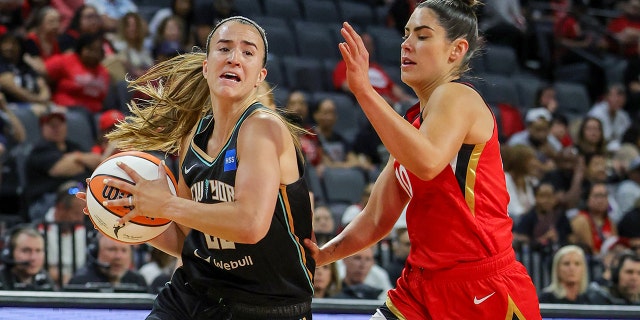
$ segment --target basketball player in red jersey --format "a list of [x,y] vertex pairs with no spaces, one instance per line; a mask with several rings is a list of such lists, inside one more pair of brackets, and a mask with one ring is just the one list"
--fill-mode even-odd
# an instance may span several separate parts
[[343,258],[373,244],[388,234],[405,206],[411,249],[405,268],[394,289],[389,291],[385,304],[379,308],[371,319],[541,319],[536,290],[523,265],[516,261],[512,245],[512,222],[507,213],[508,196],[502,168],[495,117],[481,97],[472,87],[459,81],[479,43],[474,0],[426,0],[416,8],[406,26],[401,61],[402,80],[414,90],[420,102],[408,111],[406,122],[373,90],[368,77],[368,54],[360,37],[349,24],[345,23],[341,32],[346,41],[338,46],[348,67],[347,76],[350,87],[392,157],[376,182],[368,204],[343,232],[319,249],[310,239],[305,240],[319,266]]

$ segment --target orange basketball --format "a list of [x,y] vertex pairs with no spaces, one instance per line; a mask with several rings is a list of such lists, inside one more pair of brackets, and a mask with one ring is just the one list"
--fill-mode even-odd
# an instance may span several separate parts
[[[115,179],[134,184],[130,177],[115,164],[119,161],[125,163],[145,179],[153,180],[158,178],[158,166],[162,163],[160,159],[146,152],[128,151],[115,154],[102,162],[92,173],[87,192],[87,205],[90,219],[100,232],[117,241],[132,244],[143,243],[156,237],[166,230],[170,225],[171,220],[139,216],[132,219],[123,226],[114,226],[118,218],[127,214],[131,208],[127,207],[114,207],[108,208],[102,205],[103,200],[113,200],[130,196],[127,192],[103,184],[104,178]],[[167,182],[171,191],[175,196],[177,187],[176,180],[169,168],[165,166],[167,174]]]

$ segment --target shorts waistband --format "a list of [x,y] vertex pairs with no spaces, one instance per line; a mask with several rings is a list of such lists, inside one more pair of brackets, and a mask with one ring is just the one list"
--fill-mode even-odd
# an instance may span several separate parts
[[513,250],[512,249],[501,252],[497,255],[477,261],[457,264],[456,266],[450,269],[439,270],[431,272],[427,272],[423,268],[411,265],[407,263],[406,267],[409,273],[418,272],[427,280],[436,280],[440,279],[448,281],[452,279],[468,280],[484,278],[489,275],[496,274],[509,267],[516,262],[515,254]]
[[228,307],[231,311],[233,316],[243,319],[246,318],[254,318],[269,319],[301,317],[307,314],[311,311],[311,300],[285,305],[256,305],[240,302],[221,296],[218,290],[212,288],[208,288],[196,285],[192,283],[184,283],[189,287],[212,304],[216,304]]

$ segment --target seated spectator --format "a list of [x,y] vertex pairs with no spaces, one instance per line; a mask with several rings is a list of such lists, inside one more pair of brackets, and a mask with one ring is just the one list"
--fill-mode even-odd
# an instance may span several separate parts
[[528,243],[533,250],[547,252],[552,252],[556,249],[567,244],[572,236],[572,231],[570,223],[561,207],[558,207],[558,199],[553,185],[547,182],[543,182],[535,188],[535,206],[521,218],[518,223],[514,224],[514,241],[517,243]]
[[41,220],[49,208],[54,204],[56,191],[59,186],[70,179],[78,181],[85,181],[101,161],[101,156],[88,152],[83,151],[79,145],[66,139],[67,133],[66,111],[61,108],[52,108],[40,117],[41,138],[34,146],[26,161],[27,183],[26,197],[29,204],[29,217],[33,220]]
[[99,14],[103,26],[106,32],[116,32],[118,20],[122,18],[126,14],[130,12],[136,12],[139,10],[133,0],[120,0],[116,1],[110,0],[85,0],[85,4],[94,6]]
[[594,304],[632,305],[640,305],[640,257],[634,251],[623,251],[615,260],[612,270],[612,284],[608,288],[608,295],[599,301],[594,301]]
[[390,281],[394,284],[401,275],[403,270],[405,266],[406,260],[409,254],[411,246],[408,231],[406,227],[398,227],[393,230],[394,236],[392,242],[392,250],[393,254],[389,265],[385,267],[386,271],[388,272]]
[[638,157],[632,161],[627,169],[627,179],[621,182],[616,189],[616,200],[622,213],[626,213],[633,209],[636,202],[640,200],[640,157]]
[[590,191],[592,185],[600,183],[606,185],[608,192],[607,200],[608,206],[607,215],[615,224],[621,219],[623,214],[620,210],[619,206],[614,196],[614,192],[617,186],[615,182],[615,178],[612,174],[613,171],[610,167],[610,158],[604,155],[593,155],[587,163],[584,178],[582,184],[582,199],[587,199],[589,189]]
[[124,120],[125,117],[123,113],[117,110],[114,109],[103,112],[99,117],[98,122],[99,131],[96,145],[94,145],[91,151],[95,154],[100,155],[104,159],[118,152],[114,144],[110,143],[106,138],[105,135],[110,132],[114,129],[117,123]]
[[24,48],[21,39],[10,33],[0,36],[0,89],[6,96],[8,102],[28,105],[34,103],[45,104],[51,101],[51,92],[43,76],[38,73],[24,58]]
[[131,246],[111,239],[99,233],[94,243],[89,247],[87,254],[87,262],[84,267],[78,270],[70,280],[68,285],[84,285],[85,289],[98,288],[106,288],[114,290],[123,289],[134,291],[146,292],[148,287],[144,277],[137,272],[131,269],[133,256]]
[[[171,0],[171,6],[163,8],[155,12],[148,24],[148,29],[149,31],[148,38],[154,39],[162,21],[173,15],[181,17],[183,21],[194,21],[193,18],[195,14],[195,0]],[[193,43],[193,36],[191,24],[186,24],[183,30],[183,37],[186,41],[186,43]]]
[[604,137],[603,125],[601,120],[592,116],[587,116],[582,119],[579,127],[575,144],[576,149],[580,155],[584,157],[587,163],[594,154],[606,154],[606,141]]
[[551,272],[551,284],[544,289],[539,298],[540,303],[584,304],[589,304],[592,297],[601,294],[589,287],[589,283],[587,267],[587,263],[584,251],[580,247],[573,245],[561,247],[554,255]]
[[46,265],[50,275],[59,288],[67,284],[74,272],[85,264],[86,251],[87,229],[92,227],[88,217],[84,213],[85,202],[77,198],[76,194],[81,191],[85,191],[84,185],[79,181],[70,180],[59,186],[57,191],[55,204],[46,213],[42,222],[38,225],[38,229],[45,235],[47,248]]
[[638,21],[640,18],[640,1],[636,0],[626,0],[622,5],[623,11],[616,17],[610,20],[607,27],[608,31],[615,37],[616,42],[612,49],[615,49],[615,53],[621,53],[626,57],[630,57],[638,53],[638,45],[640,37],[640,24]]
[[[627,63],[624,72],[623,79],[627,95],[626,104],[624,108],[632,119],[633,119],[640,115],[640,52],[637,52],[626,59]],[[636,45],[640,48],[640,40]]]
[[[56,56],[50,59],[46,63],[47,76],[53,87],[53,102],[61,106],[78,108],[92,114],[100,112],[103,108],[103,102],[108,92],[111,80],[107,69],[100,64],[105,55],[102,45],[103,38],[99,35],[81,35],[78,39],[74,52]],[[88,120],[94,121],[93,115]]]
[[507,189],[510,197],[507,210],[514,223],[518,222],[522,216],[533,208],[535,200],[534,189],[538,184],[538,180],[541,176],[541,165],[536,156],[535,150],[530,146],[518,144],[506,147],[502,149],[503,162]]
[[[358,158],[353,150],[352,145],[345,137],[335,130],[338,115],[336,109],[336,105],[332,99],[327,98],[320,101],[313,115],[313,117],[318,126],[314,128],[323,150],[323,167],[357,168],[362,170],[366,180],[369,180],[369,172],[374,171],[375,167],[366,159]],[[321,166],[318,170],[319,176],[322,176]]]
[[[150,261],[149,261],[141,266],[138,272],[143,276],[147,284],[151,290],[151,292],[157,293],[161,288],[165,282],[169,281],[171,276],[176,268],[177,258],[166,253],[152,246],[150,256]],[[159,278],[162,278],[166,280],[161,282],[161,286],[154,285],[154,281]]]
[[560,113],[555,113],[552,118],[550,128],[550,133],[554,138],[560,142],[563,148],[573,146],[573,139],[571,136],[569,129],[569,121],[567,117]]
[[0,290],[20,290],[43,291],[54,291],[54,284],[46,270],[44,264],[45,255],[44,240],[42,236],[37,230],[30,226],[24,225],[19,225],[10,230],[1,255],[3,264],[0,270]]
[[618,223],[618,235],[627,241],[629,247],[640,255],[640,200],[637,200],[634,204],[633,209],[627,212]]
[[332,263],[325,265],[317,267],[315,273],[313,280],[314,288],[314,298],[332,298],[341,291],[341,282],[339,276],[336,262],[332,262]]
[[151,51],[155,59],[159,60],[159,52],[163,43],[170,43],[173,45],[178,44],[179,52],[184,52],[187,45],[183,30],[186,28],[187,22],[178,16],[169,16],[162,21],[159,26],[156,34],[151,43]]
[[523,13],[523,9],[518,0],[504,0],[500,1],[488,1],[483,8],[482,15],[480,22],[480,28],[489,43],[508,46],[516,49],[520,61],[523,61],[526,36],[527,22]]
[[313,213],[313,230],[318,244],[323,244],[334,237],[336,233],[335,223],[334,216],[329,207],[320,205],[322,206],[316,206]]
[[597,118],[601,121],[607,151],[616,151],[620,146],[622,142],[622,138],[625,132],[631,126],[631,120],[627,112],[623,109],[626,103],[626,96],[625,87],[621,84],[612,84],[608,89],[603,101],[594,105],[587,115]]
[[[99,34],[104,32],[102,23],[99,14],[94,6],[86,4],[83,4],[77,8],[70,23],[63,33],[59,37],[60,47],[63,52],[73,52],[78,40],[81,35],[88,34]],[[103,38],[103,48],[106,57],[107,56],[114,54],[115,50],[110,42],[105,38]]]
[[303,92],[298,90],[294,90],[289,94],[284,108],[291,121],[308,131],[309,133],[299,136],[301,147],[306,160],[315,168],[322,166],[323,150],[317,135],[310,132],[313,130],[313,126],[309,116],[309,108],[307,98]]
[[594,183],[589,190],[585,208],[579,211],[571,220],[571,224],[575,237],[576,244],[582,246],[588,254],[599,254],[602,244],[610,237],[617,235],[617,228],[614,222],[609,218],[608,214],[609,206],[607,186],[603,183]]
[[381,282],[375,283],[366,283],[365,280],[370,273],[374,265],[376,265],[373,248],[369,247],[351,256],[342,259],[344,270],[344,275],[342,278],[342,290],[332,298],[349,299],[385,299],[387,290],[392,289],[386,272],[382,268],[383,274],[387,277],[385,285],[383,278]]
[[353,144],[353,148],[358,158],[365,157],[364,161],[371,163],[375,168],[375,172],[372,172],[373,176],[370,177],[370,181],[374,181],[387,162],[389,157],[389,153],[375,130],[370,122],[366,121],[360,128],[357,133]]
[[629,249],[627,240],[618,236],[614,236],[608,238],[603,244],[599,255],[595,257],[597,262],[601,265],[602,271],[597,274],[596,275],[593,280],[594,285],[597,285],[601,287],[610,287],[612,284],[612,271],[616,262],[615,259],[624,251]]
[[549,168],[553,167],[552,159],[554,158],[556,153],[562,149],[562,145],[550,132],[552,116],[550,112],[543,108],[536,108],[528,111],[525,117],[526,129],[512,135],[507,142],[508,147],[520,144],[529,146],[535,149],[537,158],[542,164],[544,168]]
[[10,149],[26,140],[26,134],[24,126],[14,113],[9,107],[4,95],[0,91],[0,183],[2,182],[3,168],[5,162],[10,156]]
[[582,183],[584,179],[586,168],[584,157],[578,154],[577,148],[571,147],[565,147],[558,153],[554,159],[556,168],[547,172],[540,181],[542,182],[549,182],[554,188],[556,192],[558,201],[558,205],[564,208],[573,208],[578,206],[581,200],[582,190]]
[[[366,33],[362,33],[361,36],[365,46],[369,54],[369,79],[374,89],[393,107],[398,103],[408,105],[412,105],[417,102],[417,98],[407,93],[402,87],[395,83],[383,68],[375,60],[375,44],[372,36]],[[342,59],[335,67],[333,71],[333,84],[336,90],[345,91],[343,92],[351,93],[347,80],[346,73],[347,73],[346,64]]]
[[112,41],[113,45],[117,52],[117,57],[123,62],[125,74],[118,76],[112,75],[112,79],[123,80],[127,77],[134,79],[145,73],[154,63],[151,51],[144,47],[144,42],[147,31],[146,23],[138,13],[133,12],[129,12],[122,17],[118,22],[117,32]]
[[49,6],[45,6],[38,9],[30,22],[27,26],[29,32],[26,37],[25,44],[25,58],[34,69],[40,74],[46,74],[45,62],[54,56],[62,53],[58,40],[58,36],[60,32],[60,15],[57,10]]

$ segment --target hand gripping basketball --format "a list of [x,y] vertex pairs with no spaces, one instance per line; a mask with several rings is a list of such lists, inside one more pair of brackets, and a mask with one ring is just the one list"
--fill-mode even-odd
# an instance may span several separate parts
[[167,218],[162,215],[167,201],[171,199],[173,195],[171,193],[167,181],[167,174],[165,170],[164,160],[158,167],[158,179],[152,180],[148,180],[139,175],[136,171],[123,162],[116,162],[117,166],[127,173],[135,184],[128,183],[121,180],[105,178],[104,184],[115,188],[130,195],[128,197],[112,200],[104,200],[103,205],[108,207],[111,206],[129,206],[131,210],[115,222],[115,226],[121,226],[137,216],[145,216],[151,218]]

